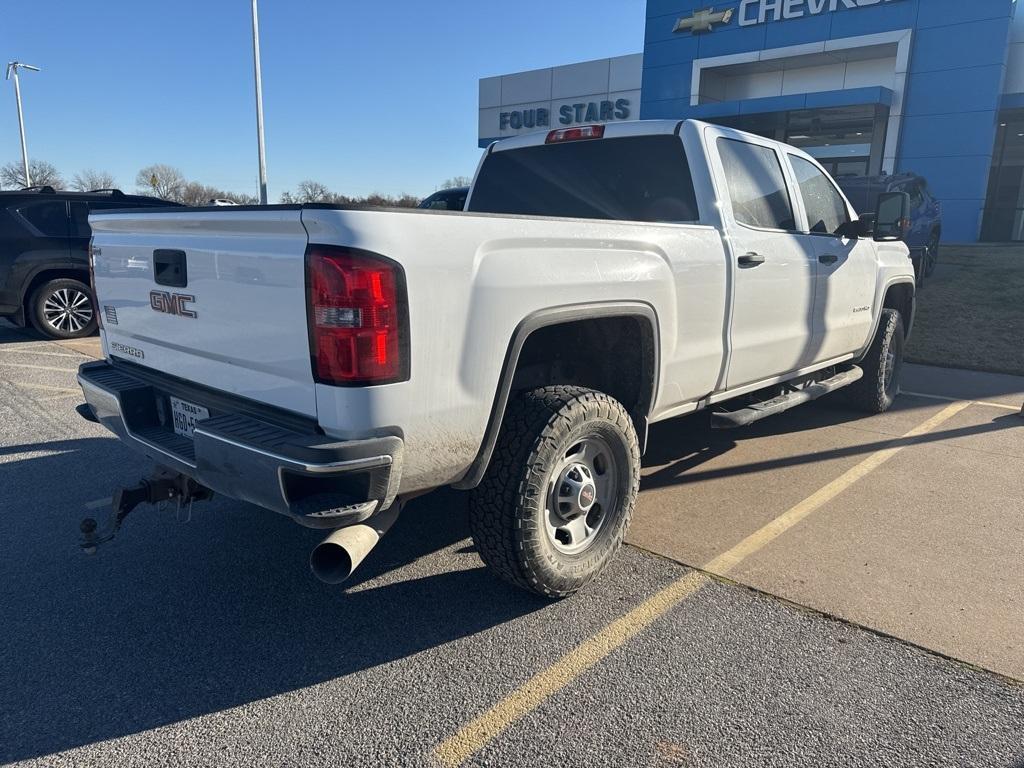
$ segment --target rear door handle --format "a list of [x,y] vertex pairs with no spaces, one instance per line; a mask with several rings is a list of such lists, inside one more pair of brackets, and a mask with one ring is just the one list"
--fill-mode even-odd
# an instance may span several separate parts
[[828,265],[835,264],[838,260],[838,256],[831,254],[825,254],[818,257],[819,262],[823,264]]
[[765,258],[763,255],[753,252],[749,252],[738,257],[738,263],[740,267],[755,267],[765,263]]

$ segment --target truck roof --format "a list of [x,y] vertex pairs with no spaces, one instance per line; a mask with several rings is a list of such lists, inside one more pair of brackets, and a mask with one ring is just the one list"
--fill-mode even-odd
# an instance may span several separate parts
[[[684,121],[676,119],[659,119],[657,120],[645,120],[623,121],[604,124],[604,138],[620,138],[632,136],[647,135],[674,134]],[[543,130],[522,134],[497,141],[491,144],[488,151],[502,151],[545,144],[548,134],[553,130],[559,130],[557,126],[547,130]],[[571,128],[576,128],[582,126],[567,126]]]

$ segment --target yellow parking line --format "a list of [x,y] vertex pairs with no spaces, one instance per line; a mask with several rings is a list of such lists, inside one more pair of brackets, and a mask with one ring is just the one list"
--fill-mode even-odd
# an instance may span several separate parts
[[[1021,411],[1020,407],[1007,404],[999,403],[988,401],[978,401],[966,401],[970,404],[1008,410],[1016,412]],[[944,401],[957,402],[963,402],[961,399],[952,397],[905,391],[900,393],[911,396]]]
[[927,433],[970,406],[970,401],[959,401],[951,404],[900,438],[895,445],[875,452],[809,497],[770,522],[727,551],[716,557],[704,566],[704,570],[723,575],[749,556],[763,547],[826,503],[834,499],[841,493],[894,456],[915,438]]
[[59,371],[73,374],[77,374],[77,368],[62,368],[58,367],[29,364],[24,364],[0,362],[0,367],[10,367],[31,369],[55,371]]
[[[440,763],[451,768],[460,765],[499,735],[510,725],[531,711],[680,603],[698,591],[709,579],[698,571],[691,571],[578,645],[551,666],[540,672],[484,713],[472,720],[434,749],[434,754]],[[891,446],[874,453],[820,490],[706,564],[702,570],[723,575],[884,463],[917,438],[929,432],[970,405],[970,401],[956,401],[895,441]]]
[[694,593],[707,581],[707,577],[697,572],[691,572],[650,598],[633,610],[587,639],[554,664],[532,678],[482,715],[469,722],[454,735],[435,748],[435,755],[445,766],[458,766],[512,724],[640,632],[674,606]]
[[45,391],[66,393],[73,394],[80,394],[82,389],[76,388],[63,387],[32,382],[17,382],[13,383],[19,388],[36,389]]
[[34,355],[53,356],[58,357],[73,358],[77,359],[80,355],[73,354],[62,352],[56,352],[44,351],[32,348],[18,349],[5,348],[0,348],[0,352],[10,354]]

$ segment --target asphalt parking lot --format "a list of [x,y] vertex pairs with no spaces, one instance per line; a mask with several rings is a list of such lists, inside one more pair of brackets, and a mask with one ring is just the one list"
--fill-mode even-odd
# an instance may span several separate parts
[[54,344],[0,324],[0,505],[6,527],[0,545],[0,762],[40,765],[564,765],[568,766],[903,765],[1024,766],[1024,570],[1020,560],[1024,534],[1024,379],[908,366],[898,407],[884,416],[862,419],[835,400],[816,403],[738,433],[713,433],[698,416],[655,427],[629,544],[600,583],[569,600],[551,604],[506,587],[484,571],[468,538],[464,495],[444,490],[415,501],[346,589],[326,587],[311,577],[304,563],[319,535],[246,505],[218,499],[179,524],[170,513],[136,512],[117,539],[90,559],[77,550],[77,526],[87,504],[137,480],[148,469],[103,430],[78,418],[74,371],[98,347],[95,340]]

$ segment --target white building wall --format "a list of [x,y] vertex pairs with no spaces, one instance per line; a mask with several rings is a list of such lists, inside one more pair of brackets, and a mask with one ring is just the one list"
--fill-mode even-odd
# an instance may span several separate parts
[[[642,54],[623,56],[481,79],[479,83],[479,113],[478,136],[481,140],[512,136],[531,131],[551,129],[587,122],[608,122],[600,119],[593,121],[587,118],[586,110],[594,103],[600,111],[601,102],[619,103],[621,99],[627,102],[628,118],[613,117],[612,119],[639,119],[642,72]],[[537,110],[547,110],[548,125],[523,125],[514,128],[508,119],[513,112],[518,114],[517,122],[530,111],[536,119]],[[562,106],[569,106],[574,118],[567,124],[560,121]],[[577,120],[574,107],[577,103],[586,105],[582,119]],[[616,113],[620,114],[625,110],[617,109]]]

